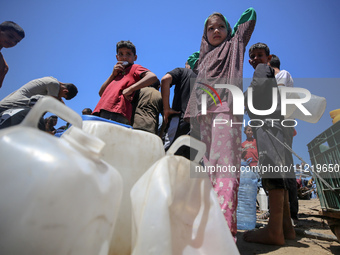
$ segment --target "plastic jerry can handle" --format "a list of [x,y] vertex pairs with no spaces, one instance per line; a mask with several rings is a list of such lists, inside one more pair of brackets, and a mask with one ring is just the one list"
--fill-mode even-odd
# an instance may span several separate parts
[[46,112],[50,112],[56,115],[66,121],[70,123],[74,126],[82,129],[82,120],[81,116],[71,109],[56,99],[50,96],[45,96],[37,101],[37,102],[29,112],[25,118],[20,125],[23,126],[37,128],[40,119],[42,115]]
[[174,155],[179,148],[184,145],[192,148],[198,151],[198,152],[193,162],[199,163],[205,153],[206,149],[206,144],[194,138],[187,135],[183,135],[183,136],[178,137],[167,151],[167,155]]

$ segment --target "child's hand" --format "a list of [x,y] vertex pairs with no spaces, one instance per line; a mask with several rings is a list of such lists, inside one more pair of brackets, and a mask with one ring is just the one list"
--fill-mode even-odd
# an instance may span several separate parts
[[132,91],[128,88],[124,89],[122,92],[122,96],[123,94],[124,98],[130,102],[133,100],[133,91]]
[[114,77],[115,77],[119,74],[124,71],[125,67],[123,64],[123,61],[118,61],[114,67],[113,72]]
[[176,111],[170,108],[171,109],[166,110],[165,108],[164,113],[164,117],[163,117],[164,119],[164,123],[167,124],[168,122],[169,115],[170,116],[174,114],[178,114],[182,113],[180,111]]

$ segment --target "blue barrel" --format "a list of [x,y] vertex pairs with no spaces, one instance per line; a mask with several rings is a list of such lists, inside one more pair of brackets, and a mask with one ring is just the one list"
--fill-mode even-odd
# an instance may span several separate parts
[[249,169],[251,168],[241,168],[240,180],[240,184],[238,194],[237,220],[237,228],[240,230],[250,230],[255,228],[256,222],[256,208],[257,186],[257,182],[258,182],[256,174]]

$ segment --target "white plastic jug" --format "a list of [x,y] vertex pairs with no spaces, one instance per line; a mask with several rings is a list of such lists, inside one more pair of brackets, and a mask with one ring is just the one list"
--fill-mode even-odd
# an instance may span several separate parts
[[[100,159],[99,152],[105,143],[100,140],[81,131],[82,121],[80,116],[57,100],[51,97],[46,97],[38,101],[21,124],[4,129],[0,133],[0,155],[1,159],[0,182],[0,254],[30,254],[35,255],[58,254],[62,255],[71,254],[106,255],[108,250],[119,208],[122,192],[122,180],[120,175],[112,166]],[[46,111],[51,112],[71,123],[73,127],[61,138],[57,138],[45,132],[38,130],[37,125],[40,117]]]
[[[312,114],[310,115],[305,115],[296,105],[288,104],[287,107],[286,112],[285,119],[299,119],[308,122],[312,123],[316,123],[319,121],[323,114],[326,108],[327,103],[325,98],[321,97],[311,94],[311,98],[308,102],[301,104]],[[306,95],[302,93],[292,92],[288,92],[290,93],[286,93],[286,98],[289,99],[300,99],[305,97]],[[282,94],[287,88],[283,86],[279,86],[280,93]],[[298,89],[300,88],[296,88],[294,89]],[[293,88],[288,88],[291,89]]]
[[262,187],[259,189],[259,193],[257,195],[257,199],[259,203],[259,207],[262,212],[267,212],[268,210],[268,197],[265,192],[263,188]]
[[121,205],[110,247],[109,255],[120,255],[131,254],[131,226],[131,205],[130,192],[132,187],[136,182],[154,163],[165,155],[163,144],[160,138],[153,134],[144,131],[128,128],[124,125],[112,124],[106,120],[102,121],[94,120],[85,120],[83,123],[83,130],[88,133],[102,139],[106,144],[100,154],[102,159],[116,168],[122,176],[124,188]]
[[[222,213],[215,193],[207,174],[205,178],[191,178],[190,170],[197,169],[198,163],[205,152],[205,144],[187,136],[181,136],[174,143],[168,151],[166,156],[155,163],[138,181],[131,190],[131,196],[133,211],[133,255],[158,254],[168,255],[179,254],[189,255],[198,254],[239,254],[227,223]],[[191,147],[198,151],[194,162],[183,157],[173,155],[182,144]]]

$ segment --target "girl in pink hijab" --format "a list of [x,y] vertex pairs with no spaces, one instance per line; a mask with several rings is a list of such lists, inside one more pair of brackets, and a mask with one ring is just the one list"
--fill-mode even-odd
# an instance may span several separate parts
[[[214,13],[208,17],[205,22],[204,31],[201,44],[197,69],[198,69],[198,75],[194,86],[191,93],[185,116],[185,118],[190,119],[192,129],[192,133],[200,133],[200,139],[207,145],[207,150],[203,159],[205,166],[211,166],[217,171],[209,173],[210,179],[217,195],[222,212],[236,241],[237,225],[236,215],[237,201],[237,196],[239,184],[239,174],[241,159],[241,142],[243,115],[234,116],[232,112],[232,96],[228,89],[214,89],[214,84],[229,84],[234,85],[243,91],[242,79],[243,75],[243,64],[245,49],[249,41],[255,26],[256,20],[256,11],[252,8],[248,8],[241,16],[239,20],[232,30],[226,18],[221,13]],[[207,110],[205,115],[201,110],[201,100],[202,94],[207,94],[209,91],[211,96],[207,96]],[[225,124],[221,125],[214,125],[214,119],[222,119]],[[238,122],[240,124],[230,124],[232,123]]]

